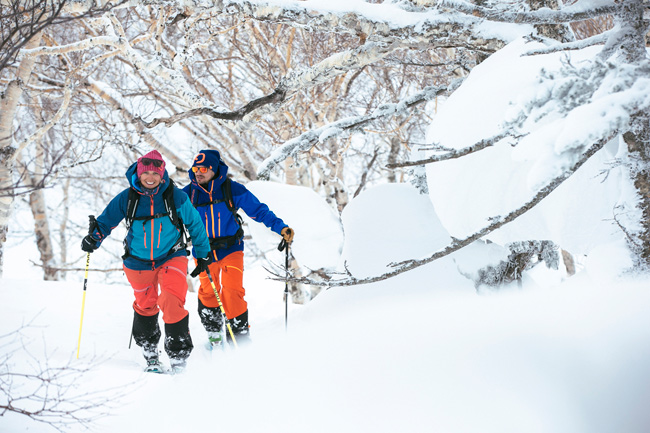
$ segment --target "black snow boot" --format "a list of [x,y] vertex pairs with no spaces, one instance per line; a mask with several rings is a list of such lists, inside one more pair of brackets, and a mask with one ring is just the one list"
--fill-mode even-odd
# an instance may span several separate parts
[[204,328],[208,332],[219,332],[222,330],[224,323],[224,318],[219,307],[214,308],[206,307],[199,299],[198,304],[198,311],[201,322]]
[[143,316],[134,311],[134,317],[132,331],[133,337],[137,345],[141,347],[144,356],[147,361],[155,359],[157,360],[159,355],[158,349],[158,345],[161,335],[160,328],[158,322],[158,313],[152,316]]
[[[248,311],[246,311],[238,316],[232,319],[227,319],[230,325],[233,333],[235,337],[237,344],[250,342],[250,331],[248,319]],[[232,339],[229,332],[226,332],[226,336],[229,343]]]
[[193,345],[189,330],[189,313],[186,317],[175,323],[169,324],[165,324],[165,350],[168,355],[173,366],[175,364],[184,366],[186,360],[189,356],[193,348]]

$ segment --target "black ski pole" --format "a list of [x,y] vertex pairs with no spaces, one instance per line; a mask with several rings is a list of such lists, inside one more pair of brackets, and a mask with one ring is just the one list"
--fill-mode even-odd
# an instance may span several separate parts
[[289,292],[288,288],[289,268],[289,244],[286,240],[282,239],[278,247],[279,251],[285,250],[285,270],[286,274],[285,279],[285,288],[284,292],[285,310],[285,331],[287,330],[288,316],[288,302]]

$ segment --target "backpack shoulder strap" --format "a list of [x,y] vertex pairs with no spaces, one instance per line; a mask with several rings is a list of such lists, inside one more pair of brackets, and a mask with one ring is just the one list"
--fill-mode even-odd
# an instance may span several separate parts
[[178,227],[182,224],[181,220],[178,214],[174,201],[174,192],[175,184],[173,180],[169,179],[170,183],[168,187],[163,193],[163,200],[170,219],[173,224]]
[[127,229],[128,230],[130,229],[135,216],[135,214],[140,197],[140,196],[133,188],[129,188],[127,206],[126,216],[125,221]]
[[235,219],[238,223],[241,228],[242,225],[242,220],[238,213],[236,207],[235,209],[232,193],[232,189],[231,182],[230,178],[226,178],[222,185],[222,191],[224,199],[226,205],[233,215]]
[[228,178],[226,178],[222,185],[222,189],[224,200],[226,204],[226,205],[231,212],[236,212],[233,201],[232,194],[231,180]]

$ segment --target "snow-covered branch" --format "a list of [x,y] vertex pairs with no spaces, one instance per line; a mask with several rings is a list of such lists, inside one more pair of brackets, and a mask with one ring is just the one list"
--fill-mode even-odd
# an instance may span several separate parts
[[608,39],[614,32],[610,30],[583,40],[551,45],[547,47],[531,50],[525,54],[528,55],[539,55],[572,50],[578,50],[592,46],[606,43]]
[[338,286],[348,286],[378,282],[417,268],[449,255],[465,247],[518,218],[533,208],[563,183],[597,152],[605,146],[617,133],[613,133],[609,136],[600,140],[589,148],[575,164],[559,176],[554,179],[543,188],[530,200],[520,207],[503,216],[496,216],[489,219],[491,223],[475,233],[463,239],[454,239],[453,243],[423,259],[413,259],[393,264],[394,270],[380,275],[364,278],[357,278],[348,273],[347,278],[337,279],[332,278],[325,281],[315,280],[307,278],[293,278],[289,281],[305,284],[333,287]]
[[295,157],[298,153],[307,151],[312,148],[315,144],[337,136],[345,132],[357,129],[373,121],[403,113],[407,110],[417,105],[430,100],[448,91],[450,87],[444,86],[431,86],[395,104],[386,104],[378,108],[373,112],[367,115],[351,117],[334,122],[317,129],[309,131],[288,141],[279,148],[274,151],[272,155],[261,164],[258,170],[258,179],[269,179],[272,169],[288,157]]
[[35,132],[17,144],[15,151],[9,160],[14,161],[18,159],[22,151],[31,143],[39,141],[52,127],[56,125],[66,112],[72,96],[72,86],[69,79],[64,85],[64,89],[62,101],[55,115],[40,128]]
[[253,100],[237,110],[227,111],[210,107],[201,107],[190,110],[165,118],[156,118],[149,122],[142,122],[145,127],[152,128],[163,122],[168,127],[181,120],[200,115],[207,115],[216,119],[230,121],[243,121],[237,126],[238,130],[245,130],[260,117],[275,110],[275,105],[282,103],[291,95],[299,90],[315,86],[351,70],[355,70],[377,61],[399,48],[399,44],[369,43],[355,49],[338,53],[322,61],[313,67],[290,74],[285,77],[272,93]]
[[572,5],[559,10],[553,10],[545,7],[535,11],[510,11],[510,6],[506,5],[502,8],[487,7],[471,3],[461,0],[440,0],[439,5],[465,14],[472,15],[492,21],[498,22],[524,24],[561,24],[589,19],[594,17],[613,14],[621,8],[623,2],[617,2],[612,0],[580,1]]
[[[410,8],[406,8],[398,3],[387,2],[380,4],[364,4],[362,9],[354,4],[337,3],[333,4],[295,1],[279,4],[265,0],[258,1],[252,0],[215,1],[215,9],[222,9],[228,13],[253,18],[257,20],[284,24],[316,31],[354,34],[370,40],[401,41],[412,45],[425,44],[432,48],[471,45],[480,50],[492,51],[500,47],[502,41],[494,35],[494,39],[478,37],[472,34],[473,25],[480,23],[480,19],[471,14],[457,15],[446,13],[434,5],[415,11]],[[400,17],[390,21],[380,17]]]
[[506,137],[513,136],[511,132],[503,132],[495,136],[480,141],[470,146],[458,150],[442,148],[434,145],[432,150],[442,150],[447,153],[441,154],[437,154],[425,159],[395,163],[387,164],[386,167],[392,169],[401,167],[414,166],[458,158],[477,152],[486,148],[491,147]]

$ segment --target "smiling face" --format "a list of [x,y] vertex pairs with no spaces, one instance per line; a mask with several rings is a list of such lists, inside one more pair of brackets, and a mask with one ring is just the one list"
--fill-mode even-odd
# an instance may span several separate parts
[[147,171],[142,173],[140,177],[140,181],[143,186],[148,189],[153,189],[157,187],[161,182],[162,178],[157,172],[151,171]]

